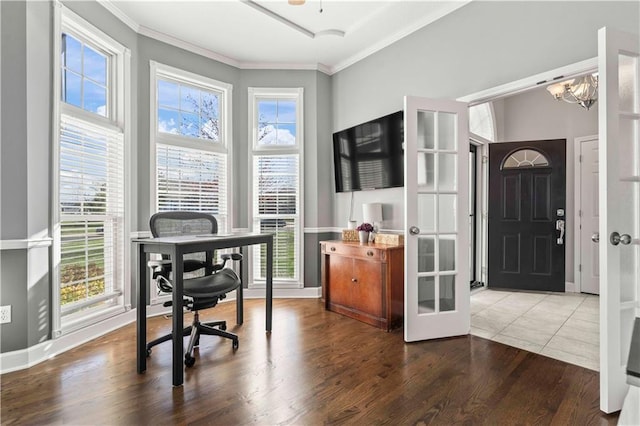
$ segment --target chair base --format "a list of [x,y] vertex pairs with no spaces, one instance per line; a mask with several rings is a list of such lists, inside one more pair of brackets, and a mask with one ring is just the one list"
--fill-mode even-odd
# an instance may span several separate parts
[[[192,367],[195,363],[195,359],[192,355],[194,348],[199,346],[200,335],[215,335],[232,340],[232,345],[234,352],[239,346],[239,339],[237,335],[226,331],[226,321],[215,321],[203,323],[199,322],[199,315],[197,311],[194,311],[194,318],[191,325],[183,329],[182,336],[191,335],[185,355],[185,366]],[[151,348],[161,343],[172,340],[172,334],[167,334],[146,344],[147,356],[151,356]]]

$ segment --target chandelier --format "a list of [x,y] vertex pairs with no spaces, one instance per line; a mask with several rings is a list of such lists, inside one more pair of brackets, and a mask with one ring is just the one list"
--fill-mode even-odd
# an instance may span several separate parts
[[557,100],[562,100],[569,103],[576,103],[588,110],[597,101],[598,87],[598,77],[595,73],[558,83],[548,86],[547,89],[552,96]]

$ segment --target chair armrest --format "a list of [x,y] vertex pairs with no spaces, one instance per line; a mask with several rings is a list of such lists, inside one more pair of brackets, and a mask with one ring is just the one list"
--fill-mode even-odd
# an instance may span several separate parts
[[170,269],[171,267],[171,260],[165,259],[160,259],[156,260],[152,260],[148,261],[147,266],[150,268],[166,268]]
[[225,261],[229,260],[230,259],[234,261],[242,260],[243,258],[242,254],[238,253],[226,253],[228,254],[223,254],[219,257]]

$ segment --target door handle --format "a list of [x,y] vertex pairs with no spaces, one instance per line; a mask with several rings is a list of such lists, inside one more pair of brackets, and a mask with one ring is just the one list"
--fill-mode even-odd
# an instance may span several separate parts
[[411,226],[409,229],[409,233],[412,235],[418,235],[420,233],[420,229],[416,226]]
[[565,220],[561,219],[557,219],[559,220],[556,220],[556,230],[560,231],[560,235],[557,239],[557,244],[561,246],[564,242],[565,226]]
[[624,245],[628,245],[631,243],[632,239],[630,235],[628,234],[623,234],[621,235],[617,232],[615,231],[611,233],[610,237],[610,241],[612,245],[616,246],[621,243]]
[[591,236],[591,240],[595,243],[599,243],[600,239],[599,232],[596,232]]

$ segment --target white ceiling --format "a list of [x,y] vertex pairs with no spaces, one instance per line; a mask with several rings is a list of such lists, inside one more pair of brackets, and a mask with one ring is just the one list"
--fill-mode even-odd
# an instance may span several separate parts
[[240,68],[267,68],[316,69],[332,74],[348,66],[424,26],[467,4],[471,0],[448,0],[442,1],[420,0],[308,0],[301,6],[289,5],[286,0],[210,0],[206,1],[150,0],[97,0],[104,6],[137,32],[196,52]]

